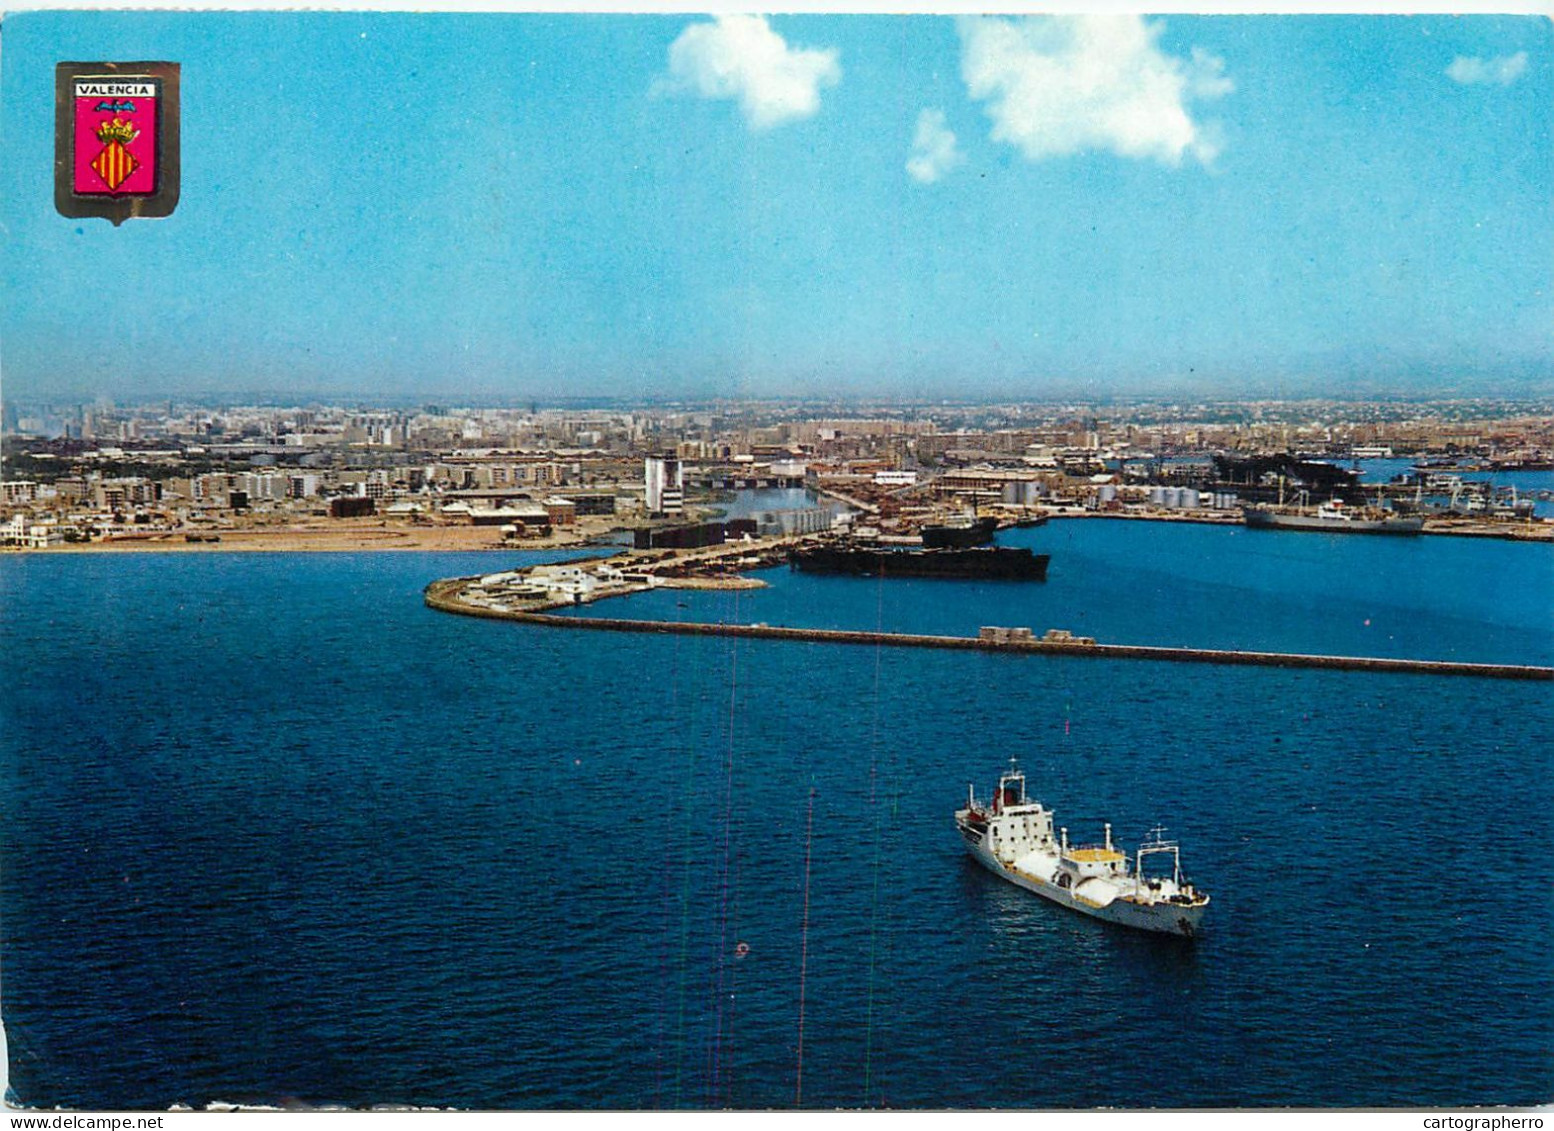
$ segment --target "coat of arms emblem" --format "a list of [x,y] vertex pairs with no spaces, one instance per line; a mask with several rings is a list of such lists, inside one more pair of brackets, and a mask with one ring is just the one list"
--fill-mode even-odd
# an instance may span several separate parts
[[117,224],[133,216],[165,216],[173,210],[178,195],[177,114],[178,65],[167,63],[61,63],[57,70],[56,206],[66,216],[102,216]]

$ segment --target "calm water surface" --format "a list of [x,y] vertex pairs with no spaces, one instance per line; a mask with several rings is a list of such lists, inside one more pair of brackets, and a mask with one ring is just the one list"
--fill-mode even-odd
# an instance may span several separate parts
[[[535,554],[224,554],[0,557],[3,645],[0,957],[13,1098],[29,1104],[121,1108],[224,1101],[403,1102],[489,1108],[982,1107],[1529,1104],[1554,1097],[1554,805],[1548,685],[1338,672],[1301,672],[564,632],[434,614],[419,603],[427,580],[535,561]],[[972,632],[982,623],[1067,627],[1109,640],[1550,663],[1549,549],[1451,539],[1360,539],[1085,520],[1009,535],[1054,555],[1042,587],[815,578],[772,570],[762,592],[643,595],[601,613]],[[1053,908],[972,865],[949,820],[970,779],[985,790],[1012,753],[1030,771],[1032,788],[1080,836],[1109,820],[1128,844],[1161,821],[1182,839],[1189,873],[1214,896],[1206,934],[1195,943],[1138,935]]]

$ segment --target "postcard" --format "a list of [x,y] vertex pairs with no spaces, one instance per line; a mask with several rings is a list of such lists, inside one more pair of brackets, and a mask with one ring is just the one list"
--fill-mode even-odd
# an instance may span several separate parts
[[1554,1101],[1550,580],[1554,574],[1554,35],[1546,15],[1286,15],[1009,11],[974,14],[32,10],[6,15],[0,71],[0,410],[0,995],[11,1107],[26,1112],[366,1111],[1523,1111]]

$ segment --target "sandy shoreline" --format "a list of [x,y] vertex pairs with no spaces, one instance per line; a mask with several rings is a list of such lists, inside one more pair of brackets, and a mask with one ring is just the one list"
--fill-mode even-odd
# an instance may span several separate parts
[[379,526],[350,528],[308,527],[260,528],[195,532],[205,537],[219,536],[219,541],[188,542],[183,531],[145,536],[123,536],[86,543],[54,545],[45,549],[18,549],[14,552],[36,554],[298,552],[432,552],[581,549],[597,531],[571,533],[539,539],[504,540],[497,528],[469,526]]

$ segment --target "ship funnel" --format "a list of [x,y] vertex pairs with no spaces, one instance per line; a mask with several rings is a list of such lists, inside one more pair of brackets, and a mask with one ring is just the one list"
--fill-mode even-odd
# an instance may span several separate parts
[[1104,825],[1105,831],[1105,847],[1109,852],[1113,848],[1111,832],[1112,827],[1109,822]]

